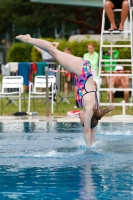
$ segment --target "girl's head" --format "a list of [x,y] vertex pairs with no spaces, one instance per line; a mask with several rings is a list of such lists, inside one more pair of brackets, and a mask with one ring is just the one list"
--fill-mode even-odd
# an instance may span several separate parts
[[[91,121],[91,128],[95,128],[93,127],[97,126],[98,122],[105,114],[109,112],[115,108],[117,107],[115,106],[110,106],[108,107],[103,109],[100,107],[99,106],[96,110],[95,108],[93,114]],[[82,111],[84,110],[80,111],[79,117],[80,119],[81,124],[84,126],[84,111]]]

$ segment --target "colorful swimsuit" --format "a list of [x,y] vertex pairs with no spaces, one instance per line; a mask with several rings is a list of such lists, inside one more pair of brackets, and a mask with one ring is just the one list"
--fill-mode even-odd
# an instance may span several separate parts
[[97,94],[96,96],[96,91],[86,91],[85,87],[86,81],[87,81],[89,77],[93,76],[91,72],[91,66],[89,61],[87,60],[82,59],[83,61],[83,65],[82,72],[80,76],[76,77],[77,87],[77,100],[79,104],[79,105],[83,107],[82,103],[82,99],[84,95],[91,92],[95,92],[96,102],[98,106]]

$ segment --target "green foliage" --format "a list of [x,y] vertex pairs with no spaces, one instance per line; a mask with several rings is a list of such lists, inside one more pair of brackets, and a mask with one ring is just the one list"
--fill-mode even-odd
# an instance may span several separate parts
[[11,31],[13,23],[15,26],[15,34],[17,35],[21,33],[22,34],[30,33],[33,34],[39,34],[38,31],[42,33],[46,35],[50,33],[49,31],[51,28],[53,33],[51,34],[52,36],[54,32],[55,20],[57,19],[59,24],[61,24],[62,18],[57,16],[57,9],[53,7],[55,6],[40,3],[32,2],[29,0],[0,0],[0,32],[2,33],[6,33]]
[[[114,48],[116,47],[112,48],[115,49],[119,51],[119,55],[118,59],[131,59],[131,52],[130,48],[126,47],[118,47]],[[114,45],[128,45],[131,43],[128,41],[119,41],[114,43],[116,44]],[[110,43],[105,41],[104,44],[109,45]],[[104,48],[104,50],[108,50],[110,48]]]
[[[8,52],[7,59],[8,62],[40,62],[42,61],[41,56],[41,54],[32,46],[31,45],[18,42],[14,44],[11,47]],[[58,40],[60,39],[47,38],[43,38],[46,40],[52,42],[59,42],[59,44],[58,49],[63,52],[66,47],[70,47],[72,51],[72,54],[76,56],[83,57],[84,53],[88,52],[87,47],[88,43],[93,43],[95,48],[95,51],[99,53],[100,45],[99,41],[96,41],[90,38],[91,37],[86,37],[86,39],[79,41],[74,40],[72,41],[67,41],[66,39]],[[119,59],[130,59],[131,57],[131,55],[130,48],[126,48],[122,47],[124,48],[114,48],[117,49],[119,52]],[[123,43],[125,42],[116,42],[117,45],[124,44],[129,44],[129,42]],[[107,44],[106,40],[103,44]]]
[[72,51],[72,54],[76,56],[83,57],[84,53],[86,53],[88,51],[87,48],[88,43],[93,43],[95,47],[95,51],[99,53],[99,42],[91,39],[89,37],[85,37],[87,38],[83,40],[79,42],[80,41],[75,40],[71,41],[67,41],[64,39],[59,41],[60,43],[59,47],[58,48],[59,50],[64,51],[64,50],[66,47],[70,47]]
[[58,49],[61,51],[65,51],[63,50],[67,47],[69,47],[68,41],[64,38],[65,39],[58,40],[59,44]]
[[[120,47],[122,48],[117,48],[117,49],[119,52],[119,59],[126,59],[124,58],[128,59],[131,59],[131,53],[130,48],[126,47]],[[114,44],[119,45],[128,45],[131,43],[128,41],[120,41],[122,42],[117,42]]]
[[81,57],[83,57],[83,56],[87,51],[88,53],[88,51],[87,47],[89,43],[93,43],[95,48],[95,51],[99,53],[99,41],[92,40],[92,39],[88,37],[89,38],[85,37],[87,38],[83,40],[76,44],[76,48],[75,49],[74,47],[75,51],[74,55]]
[[7,62],[28,62],[32,61],[31,59],[31,55],[32,45],[27,44],[23,43],[14,43],[9,50],[7,56]]
[[32,62],[41,62],[42,61],[41,54],[33,47],[31,52],[31,56]]
[[[68,115],[67,114],[67,112],[73,110],[73,108],[75,104],[75,98],[70,98],[68,99],[70,103],[70,104],[65,103],[67,102],[61,102],[57,104],[57,103],[54,106],[54,114],[51,114],[51,103],[49,106],[50,116],[59,117]],[[34,109],[33,102],[31,99],[31,112],[36,111],[37,113],[38,111],[39,116],[46,116],[46,104],[44,104],[44,100],[41,101],[43,102],[39,102],[38,99],[35,99],[35,111]],[[3,114],[2,112],[2,109],[0,109],[0,115],[6,115],[10,116],[14,113],[18,111],[18,107],[15,106],[17,105],[12,104],[8,104],[8,106],[5,106],[8,100],[5,97],[3,100],[4,110]],[[122,107],[119,106],[111,112],[106,114],[106,116],[117,115],[122,114]],[[26,110],[25,109],[24,104],[24,100],[22,100],[22,109],[20,110],[24,111],[27,111],[28,101],[28,94],[25,94],[26,102]],[[106,92],[102,92],[101,96],[102,96],[101,102],[107,102],[107,96]],[[133,115],[133,107],[128,109],[126,111],[127,116],[128,115]],[[124,99],[123,98],[119,98],[116,100],[115,98],[115,102],[119,103],[120,102]],[[57,94],[57,102],[61,99],[60,98]],[[15,101],[18,105],[18,100],[15,99]]]
[[70,47],[72,51],[72,54],[76,56],[83,57],[84,53],[86,53],[88,51],[87,48],[88,43],[93,43],[95,48],[95,51],[99,53],[99,41],[92,40],[91,38],[87,37],[86,38],[86,39],[79,41],[75,40],[71,41],[67,41],[64,39],[59,41],[60,43],[60,44],[58,48],[59,50],[64,51],[64,50],[66,47]]
[[[68,41],[67,43],[66,39],[58,40],[59,39],[47,38],[42,38],[40,39],[44,39],[51,42],[59,42],[59,44],[58,49],[62,51],[64,51],[64,50],[67,46]],[[33,46],[31,53],[31,58],[32,62],[41,62],[42,60],[41,55]]]
[[[53,4],[47,3],[47,4],[39,2],[35,2],[28,0],[0,0],[0,39],[5,39],[5,34],[9,34],[8,42],[13,42],[14,35],[30,33],[33,37],[40,37],[40,35],[44,37],[55,37],[55,30],[57,30],[57,34],[61,37],[68,37],[73,32],[78,30],[82,33],[88,33],[89,27],[92,29],[100,23],[101,17],[98,18],[98,15],[96,15],[97,9],[87,7],[79,9],[78,6]],[[83,22],[84,26],[80,24]],[[87,27],[85,26],[87,23]],[[100,28],[99,31],[100,33]]]

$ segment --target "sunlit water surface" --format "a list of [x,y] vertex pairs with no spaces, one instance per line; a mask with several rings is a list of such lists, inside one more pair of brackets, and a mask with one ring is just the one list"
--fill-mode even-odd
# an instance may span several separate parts
[[94,145],[89,149],[86,148],[84,139],[82,126],[78,123],[65,123],[47,122],[31,123],[27,122],[9,123],[0,123],[0,200],[16,199],[19,200],[24,199],[41,200],[45,199],[54,200],[58,199],[67,200],[115,200],[133,200],[133,123],[102,123],[97,126]]

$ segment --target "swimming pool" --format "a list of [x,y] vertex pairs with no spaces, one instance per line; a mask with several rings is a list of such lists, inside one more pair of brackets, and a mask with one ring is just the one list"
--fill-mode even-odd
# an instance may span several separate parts
[[0,123],[0,200],[16,199],[19,200],[24,199],[41,200],[46,199],[55,200],[57,199],[62,200],[116,200],[122,199],[129,200],[133,199],[133,136],[132,123],[102,123],[97,126],[96,131],[95,143],[91,149],[86,149],[83,134],[83,127],[78,123],[67,123],[45,122],[34,123],[34,122],[15,123],[9,122]]

